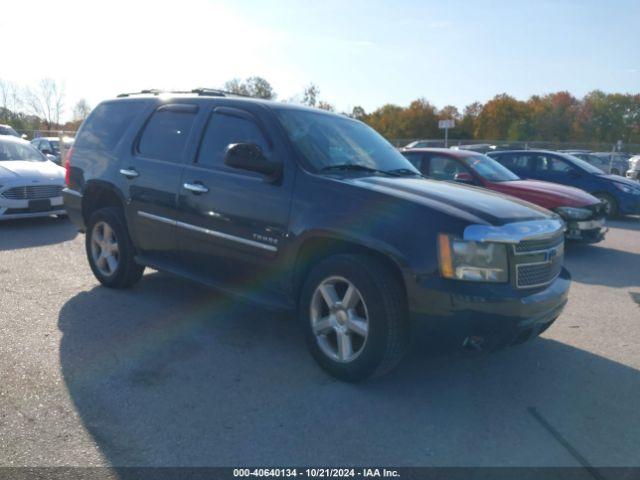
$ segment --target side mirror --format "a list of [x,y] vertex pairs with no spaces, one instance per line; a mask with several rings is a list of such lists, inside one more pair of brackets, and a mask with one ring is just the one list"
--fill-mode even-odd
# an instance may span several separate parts
[[47,148],[43,149],[40,151],[45,155],[52,155],[53,153],[52,151]]
[[225,153],[224,160],[225,165],[238,169],[250,171],[259,173],[275,179],[279,174],[281,170],[281,164],[272,162],[267,159],[258,145],[249,143],[237,143],[228,145]]
[[27,134],[22,134],[20,138],[24,139],[22,140],[27,140],[28,138]]
[[473,178],[471,174],[467,172],[460,172],[454,175],[454,181],[462,183],[470,184],[474,184],[475,183]]
[[46,158],[51,161],[55,163],[60,164],[59,160],[58,162],[58,157],[54,156],[56,155],[49,154],[45,154]]

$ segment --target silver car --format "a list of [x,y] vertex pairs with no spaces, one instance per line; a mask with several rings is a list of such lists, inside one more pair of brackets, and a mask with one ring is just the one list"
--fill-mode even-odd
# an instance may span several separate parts
[[0,136],[0,220],[57,215],[66,215],[63,207],[62,192],[65,182],[65,170],[48,159],[44,156],[28,142],[12,136]]

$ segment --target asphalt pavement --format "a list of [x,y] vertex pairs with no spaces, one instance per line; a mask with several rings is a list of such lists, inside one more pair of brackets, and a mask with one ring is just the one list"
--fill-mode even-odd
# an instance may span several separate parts
[[244,304],[187,281],[150,270],[131,291],[113,291],[97,285],[84,256],[84,239],[67,220],[45,219],[0,223],[0,466],[209,466],[266,465],[532,466],[640,466],[640,218],[611,221],[607,241],[591,246],[567,245],[566,264],[574,278],[568,306],[555,325],[539,339],[489,355],[470,358],[457,353],[444,353],[428,343],[412,353],[393,374],[358,385],[340,383],[322,372],[307,353],[300,329],[293,318]]

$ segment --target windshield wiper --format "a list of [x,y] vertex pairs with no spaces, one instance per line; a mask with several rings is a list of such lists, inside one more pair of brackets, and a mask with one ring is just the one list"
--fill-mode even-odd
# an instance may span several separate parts
[[374,168],[359,164],[355,164],[345,163],[346,164],[329,165],[320,169],[321,172],[336,170],[347,170],[368,172],[382,174],[395,177],[401,177],[409,175],[409,174],[426,178],[420,174],[409,169],[396,169],[387,171]]
[[359,171],[375,173],[383,174],[393,176],[397,176],[395,174],[363,165],[357,164],[343,163],[345,164],[339,164],[326,166],[321,168],[319,172],[325,172],[335,170],[342,170],[349,171],[347,170],[355,171]]
[[390,174],[395,174],[398,176],[408,176],[406,175],[417,176],[423,178],[428,178],[426,177],[420,173],[413,170],[404,168],[399,168],[401,169],[394,169],[386,172]]

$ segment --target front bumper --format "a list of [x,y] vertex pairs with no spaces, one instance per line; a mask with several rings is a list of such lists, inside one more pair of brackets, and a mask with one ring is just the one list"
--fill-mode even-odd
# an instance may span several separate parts
[[533,291],[525,289],[516,290],[509,284],[485,284],[447,280],[434,276],[418,278],[408,286],[408,291],[412,323],[418,335],[424,332],[448,334],[461,346],[468,338],[482,338],[483,349],[491,350],[524,341],[536,335],[546,328],[559,316],[567,301],[571,278],[569,272],[563,268],[559,276],[546,287]]
[[62,196],[50,198],[50,209],[34,211],[29,208],[29,200],[10,200],[0,196],[0,221],[5,220],[45,217],[53,215],[64,215],[66,212],[63,207],[63,201]]
[[604,217],[599,219],[595,219],[582,221],[566,221],[567,228],[565,235],[566,239],[575,240],[587,243],[596,243],[603,240],[608,230],[605,226],[605,221]]

